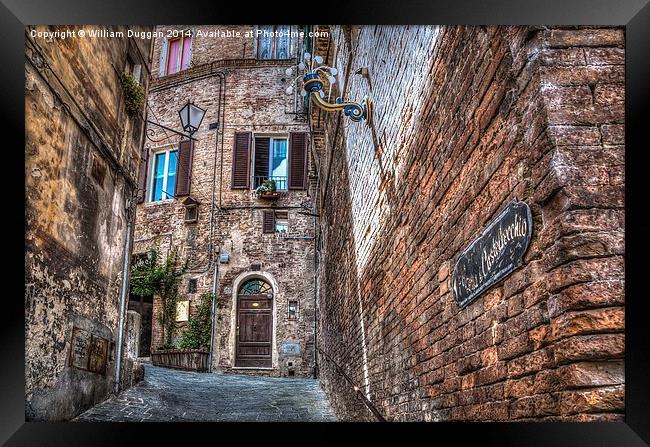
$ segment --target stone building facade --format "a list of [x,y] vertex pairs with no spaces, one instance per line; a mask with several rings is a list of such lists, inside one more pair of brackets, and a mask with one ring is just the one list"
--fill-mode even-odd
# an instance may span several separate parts
[[[31,420],[68,420],[114,392],[116,379],[127,385],[133,363],[125,357],[121,374],[117,375],[121,293],[128,276],[129,244],[139,161],[144,129],[144,106],[132,116],[127,113],[125,93],[120,80],[122,71],[130,73],[147,90],[149,75],[151,40],[128,38],[126,27],[107,27],[105,31],[125,35],[108,38],[78,38],[70,34],[65,38],[43,36],[44,32],[78,33],[80,27],[39,27],[26,28],[25,69],[25,288],[25,338],[26,419]],[[147,28],[130,27],[141,32]]]
[[[214,291],[216,299],[211,369],[215,372],[231,371],[279,376],[311,376],[314,364],[314,217],[304,214],[311,210],[311,199],[307,191],[310,162],[309,128],[302,98],[285,93],[292,80],[285,70],[294,65],[308,42],[299,37],[259,37],[255,31],[268,29],[260,26],[160,26],[156,30],[162,34],[155,40],[152,72],[153,78],[148,99],[151,120],[172,129],[180,129],[178,112],[189,100],[206,111],[201,126],[193,135],[194,143],[181,143],[182,137],[153,125],[148,126],[150,137],[145,150],[141,176],[142,197],[137,209],[134,255],[141,255],[157,245],[164,257],[176,249],[189,268],[181,283],[181,302],[189,303],[189,319],[195,314],[199,296]],[[153,297],[151,349],[159,349],[164,343],[160,320],[160,299]],[[275,179],[278,198],[259,198],[253,190],[268,177]],[[293,26],[294,36],[302,28]],[[178,322],[181,331],[186,323]],[[227,29],[231,35],[219,34]]]
[[[624,419],[624,32],[623,28],[563,27],[349,26],[331,28],[331,40],[318,41],[316,51],[342,72],[338,87],[343,97],[357,100],[367,95],[374,101],[373,123],[349,123],[339,114],[312,115],[310,123],[316,144],[320,223],[318,259],[318,346],[332,361],[319,356],[320,377],[340,420],[374,420],[352,386],[356,386],[387,420],[464,421],[607,421]],[[532,211],[533,236],[521,266],[463,308],[456,304],[450,282],[457,257],[514,198],[526,202]],[[351,385],[336,368],[334,362],[353,379]]]

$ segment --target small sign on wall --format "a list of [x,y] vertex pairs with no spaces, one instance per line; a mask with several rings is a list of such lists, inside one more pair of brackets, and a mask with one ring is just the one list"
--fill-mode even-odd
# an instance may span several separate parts
[[298,356],[301,355],[301,347],[299,342],[284,342],[281,349],[283,354],[288,355],[294,355]]
[[95,373],[104,374],[106,370],[106,362],[108,350],[108,340],[104,338],[91,335],[91,340],[90,344],[89,357],[88,370]]
[[189,301],[185,300],[186,301],[181,301],[177,302],[176,309],[176,320],[177,322],[181,322],[188,321],[189,317]]
[[69,364],[74,367],[80,369],[87,370],[89,356],[90,334],[89,332],[80,328],[73,327],[71,341]]
[[522,264],[524,255],[529,245],[531,239],[533,222],[530,207],[524,202],[512,201],[459,256],[453,269],[451,286],[458,305],[462,307],[468,304],[479,296],[490,287],[505,277]]
[[69,359],[70,366],[80,369],[96,373],[102,374],[106,373],[109,340],[103,337],[92,334],[88,331],[77,327],[73,327],[71,339],[71,343]]

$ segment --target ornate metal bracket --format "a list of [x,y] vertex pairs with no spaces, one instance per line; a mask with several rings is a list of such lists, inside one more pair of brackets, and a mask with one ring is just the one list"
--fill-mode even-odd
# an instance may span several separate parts
[[[330,102],[329,99],[325,99],[325,93],[323,89],[326,80],[329,84],[331,93],[331,87],[336,81],[335,77],[338,73],[338,69],[324,65],[322,56],[311,57],[310,53],[304,53],[303,57],[304,61],[295,66],[299,75],[293,81],[286,91],[290,95],[294,90],[293,84],[302,81],[302,89],[301,94],[304,96],[308,95],[310,103],[322,110],[329,112],[334,112],[341,111],[351,120],[355,122],[366,121],[366,124],[370,124],[372,119],[372,101],[366,97],[361,102],[345,101],[341,98],[336,98],[335,102]],[[286,74],[290,77],[293,73],[293,67],[286,70]]]
[[324,99],[323,87],[323,83],[319,74],[311,72],[305,75],[303,79],[303,87],[310,96],[311,102],[322,110],[329,112],[343,111],[345,115],[355,122],[366,120],[367,124],[370,124],[372,116],[372,101],[366,97],[361,103],[355,102],[345,102],[340,97],[336,99],[334,103],[329,102]]
[[[169,131],[173,133],[186,139],[194,140],[195,141],[199,141],[188,134],[183,133],[173,129],[150,120],[145,121],[151,125],[153,125],[163,129],[165,131]],[[156,137],[156,133],[154,129],[148,128],[146,136],[150,141],[155,142],[160,142],[168,138],[167,136],[159,140],[153,139]]]

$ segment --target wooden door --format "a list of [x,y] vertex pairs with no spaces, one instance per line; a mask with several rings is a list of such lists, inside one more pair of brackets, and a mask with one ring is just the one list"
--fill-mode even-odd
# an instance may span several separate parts
[[236,349],[236,358],[235,367],[272,367],[272,353],[272,294],[255,294],[253,295],[239,295],[237,306]]

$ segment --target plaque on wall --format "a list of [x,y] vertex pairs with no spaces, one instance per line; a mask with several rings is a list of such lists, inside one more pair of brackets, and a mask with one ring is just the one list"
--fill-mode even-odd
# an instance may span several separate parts
[[301,353],[301,350],[300,343],[296,342],[284,342],[282,345],[282,353],[286,355],[298,355],[298,357]]
[[512,201],[459,256],[455,264],[451,278],[452,282],[451,287],[458,305],[462,307],[468,304],[479,296],[489,288],[504,278],[522,264],[524,255],[529,245],[532,234],[532,213],[526,202]]
[[91,336],[89,332],[81,328],[73,327],[71,340],[69,362],[70,365],[76,368],[86,370],[88,365],[90,340]]
[[108,340],[102,337],[91,335],[90,342],[88,370],[97,373],[104,374],[106,370],[106,362],[108,350]]
[[186,301],[181,301],[177,302],[176,307],[176,321],[179,322],[184,322],[189,320],[189,301],[185,300]]
[[88,331],[77,327],[73,327],[71,340],[69,360],[70,366],[80,369],[101,374],[105,374],[106,370],[109,340],[103,337],[97,336],[92,334]]

